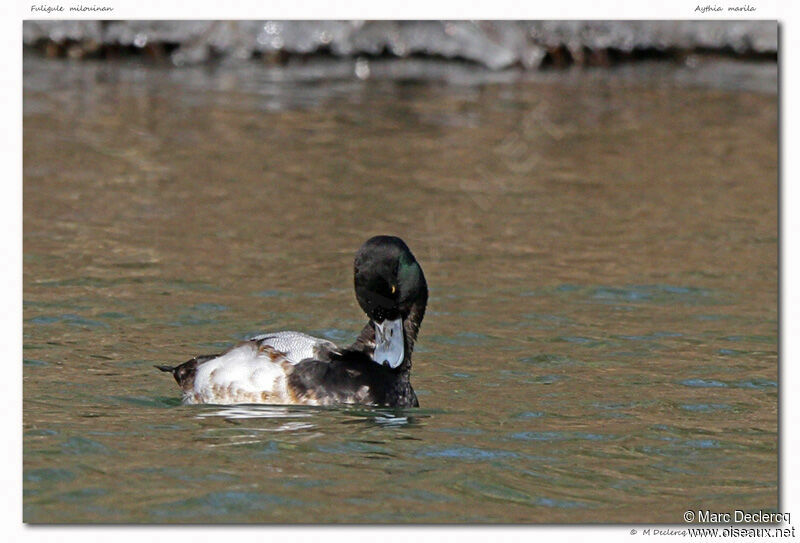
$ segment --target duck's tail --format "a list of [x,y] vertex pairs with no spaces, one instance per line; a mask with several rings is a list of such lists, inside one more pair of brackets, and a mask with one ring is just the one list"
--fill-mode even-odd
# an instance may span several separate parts
[[167,372],[171,373],[178,384],[184,391],[189,390],[193,386],[197,365],[220,356],[219,354],[205,355],[195,357],[188,361],[177,366],[159,365],[153,366],[163,372]]
[[163,372],[171,373],[174,378],[181,388],[183,388],[181,365],[177,366],[161,365],[155,365],[154,367]]

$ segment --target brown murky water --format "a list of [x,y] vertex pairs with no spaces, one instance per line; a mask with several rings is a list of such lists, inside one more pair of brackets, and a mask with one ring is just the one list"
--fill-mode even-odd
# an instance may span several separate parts
[[[777,509],[777,98],[775,92],[741,91],[738,84],[693,85],[666,68],[560,72],[496,83],[337,78],[325,80],[259,67],[173,70],[141,65],[56,62],[26,56],[24,107],[24,518],[25,522],[681,522],[684,509]],[[415,356],[413,379],[422,407],[405,411],[254,406],[180,406],[176,383],[151,367],[218,350],[256,332],[294,328],[346,344],[366,321],[352,294],[351,258],[361,242],[378,232],[403,236],[417,256],[431,285],[431,299]]]

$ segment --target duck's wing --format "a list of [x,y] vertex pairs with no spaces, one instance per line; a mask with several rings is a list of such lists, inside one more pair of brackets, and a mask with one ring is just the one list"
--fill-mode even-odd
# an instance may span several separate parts
[[331,353],[338,353],[339,349],[334,343],[299,332],[291,331],[282,331],[273,333],[261,334],[250,339],[260,346],[267,345],[283,354],[287,361],[291,364],[296,364],[303,360],[311,358],[322,361],[329,361]]

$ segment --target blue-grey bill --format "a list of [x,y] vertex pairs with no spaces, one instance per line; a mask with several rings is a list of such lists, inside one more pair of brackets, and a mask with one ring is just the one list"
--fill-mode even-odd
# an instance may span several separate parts
[[386,320],[381,323],[374,322],[375,330],[375,348],[373,358],[376,363],[383,365],[387,365],[392,368],[396,368],[402,363],[404,356],[404,345],[403,326],[402,319]]

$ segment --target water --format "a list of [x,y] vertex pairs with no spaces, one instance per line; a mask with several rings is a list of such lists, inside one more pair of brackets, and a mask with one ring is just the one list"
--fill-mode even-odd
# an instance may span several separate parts
[[[654,66],[620,70],[552,72],[493,82],[374,78],[315,78],[313,65],[277,70],[252,65],[172,71],[147,65],[55,62],[24,58],[24,520],[28,522],[638,522],[680,523],[684,509],[777,510],[777,98],[775,92],[739,89],[772,85],[775,65],[740,65],[708,84],[717,63],[687,79],[685,68]],[[378,232],[401,235],[424,267],[432,295],[415,354],[413,380],[422,408],[405,410],[260,406],[181,406],[175,382],[151,366],[219,350],[256,332],[293,328],[346,344],[365,322],[352,293],[352,256],[361,242]]]

